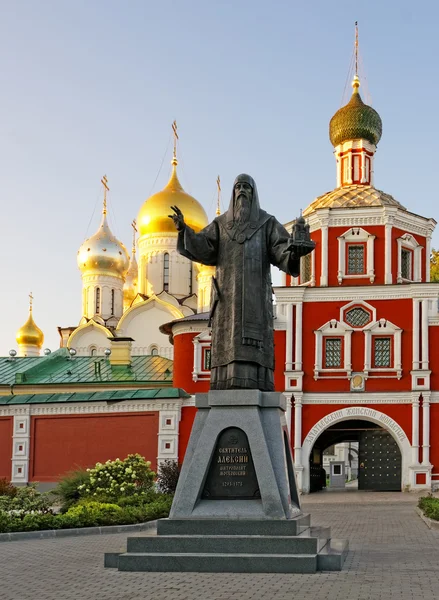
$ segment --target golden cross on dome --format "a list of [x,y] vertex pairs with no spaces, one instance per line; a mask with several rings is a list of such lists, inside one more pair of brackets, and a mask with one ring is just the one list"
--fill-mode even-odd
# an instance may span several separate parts
[[217,185],[217,189],[218,193],[217,200],[217,205],[216,214],[218,217],[221,213],[220,207],[221,189],[221,183],[219,174],[216,181]]
[[108,180],[106,175],[104,175],[101,180],[102,185],[103,183],[104,191],[103,210],[103,214],[106,215],[107,213],[107,193],[110,189],[108,185]]
[[29,294],[29,309],[31,313],[32,311],[32,309],[33,301],[34,298],[31,291]]
[[355,21],[355,75],[358,75],[358,21]]
[[174,141],[173,156],[174,162],[177,158],[176,153],[177,145],[177,141],[179,138],[177,131],[177,124],[175,119],[174,122],[172,124],[172,128],[174,137]]
[[133,240],[132,253],[135,254],[136,250],[136,234],[138,230],[137,227],[137,223],[135,219],[134,218],[131,224],[131,225],[133,229]]

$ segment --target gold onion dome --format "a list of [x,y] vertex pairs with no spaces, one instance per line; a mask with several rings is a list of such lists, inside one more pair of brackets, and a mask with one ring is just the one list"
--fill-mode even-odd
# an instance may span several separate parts
[[26,322],[17,332],[16,336],[16,340],[19,346],[34,346],[41,349],[44,341],[44,335],[43,333],[36,324],[33,318],[32,311],[32,305],[29,311],[29,316]]
[[352,84],[354,90],[350,101],[343,107],[338,110],[332,118],[329,125],[329,135],[331,143],[335,147],[346,141],[357,139],[364,139],[376,146],[381,138],[382,132],[382,122],[378,113],[371,107],[365,104],[362,100],[359,93],[360,80],[356,74]]
[[163,190],[153,195],[144,202],[139,212],[137,220],[140,237],[146,234],[176,232],[174,224],[168,215],[172,214],[171,206],[176,205],[183,213],[186,224],[197,232],[207,226],[208,222],[207,216],[201,204],[194,198],[185,192],[180,183],[176,172],[177,160],[174,155],[172,162],[172,174],[167,184]]
[[79,249],[77,259],[79,268],[83,274],[89,271],[98,271],[105,274],[120,276],[124,276],[128,269],[129,263],[129,258],[128,253],[123,243],[114,236],[109,227],[106,216],[106,209],[104,208],[102,221],[97,232],[83,243]]

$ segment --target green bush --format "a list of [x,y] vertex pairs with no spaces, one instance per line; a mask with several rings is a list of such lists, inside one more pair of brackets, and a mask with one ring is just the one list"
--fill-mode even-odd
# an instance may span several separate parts
[[174,494],[176,489],[180,473],[181,467],[176,460],[164,460],[159,466],[157,480],[158,487],[161,492],[165,494]]
[[84,469],[78,469],[68,473],[58,482],[57,487],[52,491],[59,499],[61,503],[61,512],[66,512],[70,506],[71,506],[80,499],[81,495],[80,486],[84,485],[88,485],[90,478],[90,474]]
[[436,498],[430,495],[430,496],[420,498],[418,504],[419,507],[424,513],[426,517],[439,521],[439,498]]
[[39,513],[30,513],[21,517],[0,510],[0,533],[10,532],[55,529],[66,529],[80,527],[133,524],[140,523],[168,516],[172,502],[172,496],[157,494],[157,498],[153,501],[148,503],[121,507],[116,504],[82,500],[77,505],[73,506],[64,514]]

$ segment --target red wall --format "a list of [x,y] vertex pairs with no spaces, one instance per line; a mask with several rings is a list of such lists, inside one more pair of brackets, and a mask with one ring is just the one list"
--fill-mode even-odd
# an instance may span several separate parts
[[[430,451],[430,461],[433,465],[432,473],[439,473],[439,445],[438,436],[437,432],[439,431],[439,404],[434,403],[430,405],[430,442],[431,446]],[[437,476],[434,480],[438,480]]]
[[[308,405],[304,404],[302,411],[302,443],[309,432],[318,421],[327,415],[333,412],[347,408],[352,408],[352,405],[336,404],[330,405],[326,404],[316,405]],[[386,414],[399,424],[406,434],[410,442],[411,440],[412,421],[411,414],[411,404],[400,405],[388,404],[375,404],[371,405],[365,404],[363,406],[382,413]],[[356,420],[362,417],[352,417]]]
[[123,458],[132,453],[138,453],[150,461],[153,469],[157,467],[157,450],[158,412],[131,413],[96,415],[39,416],[31,418],[31,443],[29,481],[53,481],[68,471],[80,467],[89,467],[109,459]]
[[[350,392],[350,381],[346,379],[322,379],[314,380],[313,373],[315,361],[315,337],[313,332],[331,319],[340,319],[340,309],[348,303],[344,300],[333,302],[306,302],[303,306],[303,368],[305,372],[303,388],[304,392]],[[402,336],[402,363],[403,373],[401,378],[375,379],[371,377],[366,381],[366,391],[402,391],[411,389],[412,345],[412,299],[368,301],[367,297],[363,299],[376,308],[377,319],[385,318],[403,329]],[[352,362],[353,370],[363,371],[364,365],[364,332],[360,330],[352,332]],[[281,360],[280,356],[276,354],[277,362]]]
[[183,389],[190,394],[206,392],[210,390],[210,380],[201,380],[194,382],[192,378],[192,374],[194,361],[194,351],[193,338],[200,333],[198,331],[193,333],[180,334],[174,336],[174,354],[173,383],[174,387],[178,387]]
[[11,478],[12,441],[13,431],[13,417],[0,417],[0,477],[10,480]]
[[182,464],[185,455],[191,432],[193,424],[197,411],[197,407],[183,407],[182,410],[179,433],[179,442],[178,451],[179,463]]

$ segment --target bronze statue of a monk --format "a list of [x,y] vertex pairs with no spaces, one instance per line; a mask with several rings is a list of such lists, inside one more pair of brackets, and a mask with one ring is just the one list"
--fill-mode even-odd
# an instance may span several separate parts
[[171,207],[175,214],[170,216],[174,221],[178,234],[177,249],[179,253],[193,261],[217,267],[212,286],[211,320],[212,330],[211,361],[211,389],[258,389],[264,391],[274,391],[274,355],[271,264],[293,276],[299,275],[299,258],[314,249],[314,243],[309,240],[309,230],[303,219],[295,237],[290,237],[286,229],[273,217],[260,208],[256,184],[251,176],[243,174],[236,177],[228,210],[197,234],[184,221],[184,216],[177,207]]

